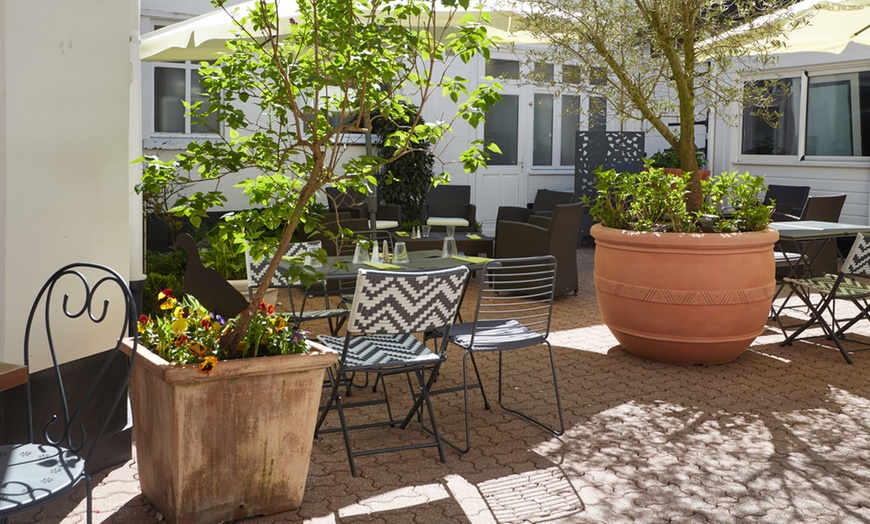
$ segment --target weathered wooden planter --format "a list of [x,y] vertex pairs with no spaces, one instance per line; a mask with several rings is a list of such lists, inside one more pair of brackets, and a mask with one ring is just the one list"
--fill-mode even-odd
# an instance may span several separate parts
[[276,356],[220,361],[211,375],[201,374],[195,366],[174,366],[140,345],[130,387],[139,478],[142,493],[172,523],[211,523],[282,512],[298,508],[302,502],[325,368],[337,362],[337,354],[314,343],[309,354]]
[[775,290],[775,269],[773,247],[779,236],[775,230],[729,234],[701,234],[651,233],[621,230],[595,225],[590,231],[596,242],[594,269],[595,288],[602,319],[625,350],[636,356],[661,362],[681,364],[719,364],[737,359],[764,329]]

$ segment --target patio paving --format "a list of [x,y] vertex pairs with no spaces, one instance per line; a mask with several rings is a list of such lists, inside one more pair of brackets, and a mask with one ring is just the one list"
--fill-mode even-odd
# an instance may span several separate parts
[[[479,392],[471,391],[472,451],[462,457],[447,449],[447,463],[441,465],[433,448],[358,458],[359,478],[351,477],[340,434],[324,435],[315,442],[303,506],[298,511],[243,520],[244,524],[279,523],[510,523],[533,522],[605,523],[870,522],[870,352],[852,354],[855,364],[850,367],[835,349],[804,342],[785,348],[778,346],[783,337],[772,325],[739,360],[726,365],[677,367],[638,360],[623,351],[600,321],[591,278],[593,248],[578,249],[581,288],[578,295],[557,298],[551,339],[556,351],[567,433],[554,439],[538,428],[497,408],[484,411]],[[157,523],[162,518],[139,492],[135,459],[94,479],[94,522]],[[516,379],[508,392],[513,403],[545,416],[553,412],[545,350],[536,350],[508,360],[510,375]],[[84,497],[81,490],[75,495],[11,522],[84,522]],[[438,396],[439,424],[444,433],[456,436],[461,429],[461,395]],[[379,446],[395,435],[412,437],[419,433],[413,424],[406,432],[381,428],[351,435],[357,447]],[[461,354],[453,347],[440,379],[449,385],[461,376]],[[481,361],[485,383],[495,396],[494,354]],[[469,316],[474,301],[465,300]]]

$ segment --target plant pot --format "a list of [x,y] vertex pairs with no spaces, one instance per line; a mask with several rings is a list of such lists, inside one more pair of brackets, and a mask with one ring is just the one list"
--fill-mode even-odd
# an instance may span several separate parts
[[213,373],[205,376],[194,365],[174,366],[140,345],[130,385],[139,480],[142,494],[173,524],[220,522],[287,511],[300,507],[305,486],[325,368],[337,362],[337,354],[313,342],[309,354],[275,356],[219,361]]
[[779,236],[773,228],[758,232],[727,234],[692,234],[639,232],[608,228],[596,223],[590,231],[596,242],[594,281],[602,319],[625,350],[636,356],[660,362],[679,364],[718,364],[732,361],[741,355],[764,329],[775,290],[775,271],[773,247]]

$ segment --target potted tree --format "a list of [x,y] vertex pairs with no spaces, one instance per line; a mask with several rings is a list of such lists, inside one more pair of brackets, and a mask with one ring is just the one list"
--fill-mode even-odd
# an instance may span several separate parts
[[[297,14],[280,17],[277,0],[254,0],[252,10],[241,15],[235,6],[223,8],[236,21],[238,38],[228,42],[224,53],[199,67],[205,99],[188,107],[203,122],[217,120],[219,139],[193,142],[171,162],[148,157],[138,191],[160,194],[170,184],[182,188],[170,210],[196,227],[208,211],[225,203],[228,186],[245,194],[256,213],[237,212],[217,234],[229,245],[245,244],[255,258],[268,255],[270,262],[249,306],[202,343],[189,333],[178,333],[163,353],[141,351],[145,365],[136,367],[132,398],[142,491],[171,522],[215,522],[283,511],[300,505],[324,368],[336,357],[315,351],[258,358],[271,343],[275,330],[260,331],[264,295],[296,230],[315,231],[319,219],[309,206],[316,194],[326,184],[366,191],[380,165],[414,151],[413,143],[433,143],[450,129],[451,121],[422,124],[418,116],[407,121],[404,101],[411,100],[421,111],[435,92],[462,100],[456,115],[476,126],[488,107],[500,98],[493,86],[468,87],[463,79],[441,77],[436,62],[469,59],[492,43],[475,16],[463,23],[467,2],[448,3],[436,14],[430,1],[416,0],[385,4],[353,0],[299,0]],[[393,148],[389,159],[368,150],[359,155],[346,154],[357,136],[370,135],[372,114],[398,123],[385,140]],[[462,157],[465,169],[473,170],[486,161],[486,148],[476,141]],[[193,322],[184,312],[200,311],[192,304],[176,313],[171,329],[190,328]],[[313,269],[298,263],[291,270],[292,280],[318,278]],[[199,322],[213,326],[215,319],[200,312]],[[297,382],[286,376],[298,369],[306,375]],[[143,337],[146,332],[154,319],[143,319]],[[225,0],[212,0],[221,8]],[[266,233],[278,229],[276,238]]]
[[[714,117],[735,118],[727,109],[737,101],[764,109],[770,104],[768,85],[744,84],[745,75],[772,63],[777,42],[791,25],[787,20],[794,17],[777,2],[693,0],[631,0],[608,2],[593,0],[515,0],[524,6],[526,30],[552,43],[546,51],[529,55],[532,62],[558,63],[572,72],[561,90],[577,90],[588,96],[606,100],[607,117],[645,121],[670,144],[684,174],[656,180],[634,180],[633,191],[611,194],[599,187],[598,199],[624,214],[624,220],[603,221],[590,231],[596,240],[595,278],[602,315],[626,349],[643,356],[671,362],[692,363],[722,362],[735,358],[758,333],[774,289],[774,266],[772,249],[777,233],[764,230],[766,223],[726,232],[700,226],[709,207],[696,153],[695,128],[697,120]],[[721,311],[741,308],[745,296],[754,313],[744,319],[749,327],[741,334],[712,333],[710,329],[726,322]],[[715,37],[760,15],[770,15],[769,24],[759,26],[751,39],[719,39]],[[671,319],[655,316],[645,308],[657,302],[698,302],[689,312],[672,313]],[[622,309],[647,326],[611,326],[615,315],[607,302],[621,302],[628,293],[636,302],[622,304]],[[747,283],[730,277],[743,267],[755,267],[751,259],[758,260],[757,279]],[[704,338],[714,343],[704,351],[687,356],[677,348],[699,347]],[[707,301],[728,303],[713,314],[704,306]],[[699,261],[686,258],[691,253],[709,253],[711,257]],[[661,260],[650,253],[681,253]],[[637,279],[654,274],[660,277],[656,282]],[[662,171],[651,169],[648,176],[663,175]],[[642,223],[646,231],[627,226]],[[669,125],[674,117],[679,120],[676,129]],[[751,199],[737,197],[747,207]],[[735,190],[754,186],[740,183]],[[599,103],[592,110],[603,113]],[[648,212],[636,217],[639,208]],[[709,281],[714,274],[720,282]]]
[[[688,212],[685,196],[691,175],[666,173],[660,168],[650,167],[638,173],[618,173],[613,170],[596,172],[596,197],[585,199],[595,220],[599,221],[590,231],[596,240],[595,267],[595,285],[602,319],[625,350],[637,356],[662,362],[684,364],[715,364],[729,362],[739,357],[764,328],[775,289],[773,246],[779,234],[768,226],[773,208],[762,204],[757,196],[765,189],[762,178],[746,174],[726,173],[702,182],[703,205],[699,212]],[[734,207],[734,213],[724,218],[720,211],[726,203]]]

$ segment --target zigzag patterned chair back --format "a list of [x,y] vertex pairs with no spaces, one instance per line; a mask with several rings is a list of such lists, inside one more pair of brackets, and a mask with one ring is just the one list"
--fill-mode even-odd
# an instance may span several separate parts
[[846,259],[842,268],[842,273],[847,274],[862,275],[860,276],[870,277],[870,237],[866,237],[862,234],[858,233],[854,243]]
[[[245,252],[246,262],[246,271],[249,289],[257,287],[260,283],[271,260],[271,256],[263,256],[259,261],[255,261],[249,250]],[[309,244],[308,242],[298,242],[289,244],[284,256],[296,256],[306,252]],[[270,286],[279,288],[288,286],[288,280],[276,271],[272,278]],[[320,249],[321,245],[317,240],[317,248]]]
[[347,327],[348,333],[382,334],[415,333],[443,327],[452,323],[460,303],[468,272],[466,266],[425,272],[399,272],[368,270],[359,270],[354,297]]

